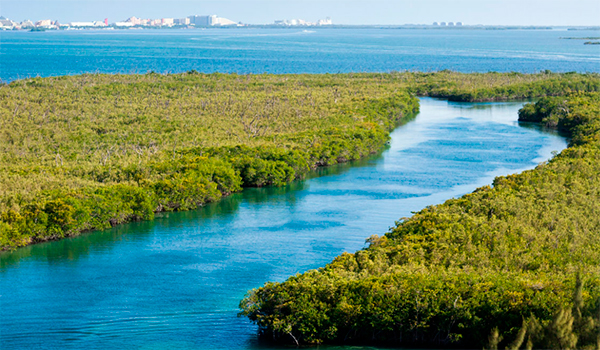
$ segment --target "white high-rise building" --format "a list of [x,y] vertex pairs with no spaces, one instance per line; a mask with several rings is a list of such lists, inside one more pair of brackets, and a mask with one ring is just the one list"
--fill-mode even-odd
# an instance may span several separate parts
[[30,20],[25,20],[20,23],[21,28],[33,28],[35,26],[33,22]]
[[204,16],[194,15],[196,16],[192,16],[188,17],[190,21],[190,24],[194,25],[197,27],[206,27],[210,25],[210,16]]
[[119,27],[132,27],[135,25],[131,22],[116,22],[115,21],[114,26]]
[[172,18],[162,18],[161,23],[162,26],[173,26],[174,24],[174,19]]
[[328,17],[325,19],[321,19],[317,21],[317,24],[318,26],[331,25],[333,24],[331,19],[332,18]]
[[134,25],[142,25],[142,20],[134,16],[129,18],[124,22],[128,22],[133,24]]
[[37,21],[35,24],[36,27],[50,27],[52,24],[52,20],[39,20],[41,21]]
[[12,28],[17,26],[18,24],[2,16],[0,16],[0,27],[4,28],[8,28],[12,29]]
[[180,25],[189,25],[190,23],[190,19],[188,18],[182,18],[180,19],[175,19],[174,22],[175,24]]
[[237,23],[226,18],[218,17],[215,16],[216,18],[213,23],[212,25],[226,26],[233,25],[237,25]]
[[96,26],[94,22],[70,22],[68,25],[71,27],[92,27]]

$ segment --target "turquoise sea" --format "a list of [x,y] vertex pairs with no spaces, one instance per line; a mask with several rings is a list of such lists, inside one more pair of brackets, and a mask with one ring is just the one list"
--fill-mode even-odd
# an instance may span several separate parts
[[560,37],[598,37],[600,31],[538,30],[427,30],[405,29],[335,29],[331,28],[299,29],[271,29],[241,28],[237,29],[147,30],[97,30],[30,32],[0,32],[0,79],[7,81],[28,77],[89,73],[144,73],[151,71],[162,73],[195,70],[202,72],[244,73],[305,73],[382,72],[407,70],[432,71],[447,69],[465,72],[512,71],[531,73],[546,69],[559,72],[600,72],[600,45],[583,45],[584,40],[565,40]]

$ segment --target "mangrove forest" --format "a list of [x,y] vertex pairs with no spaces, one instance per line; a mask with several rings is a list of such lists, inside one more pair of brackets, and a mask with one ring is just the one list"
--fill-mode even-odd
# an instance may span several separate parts
[[570,147],[532,170],[495,179],[493,183],[464,196],[422,209],[409,218],[401,218],[384,236],[371,235],[366,249],[341,255],[325,267],[294,276],[281,283],[270,282],[250,292],[240,303],[241,314],[257,324],[261,338],[288,344],[376,344],[396,346],[518,348],[600,348],[600,74],[542,72],[537,74],[505,73],[408,72],[310,75],[266,75],[204,74],[193,71],[181,74],[104,75],[100,74],[24,79],[0,85],[0,249],[6,250],[45,241],[59,239],[136,220],[152,220],[159,212],[192,210],[247,187],[280,186],[302,178],[317,167],[356,160],[383,150],[393,129],[418,115],[420,95],[459,101],[531,100],[519,113],[519,121],[558,129],[570,137]]

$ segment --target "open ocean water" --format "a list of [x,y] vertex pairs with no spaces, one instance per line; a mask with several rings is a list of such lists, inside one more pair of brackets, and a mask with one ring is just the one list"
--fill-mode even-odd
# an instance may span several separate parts
[[558,72],[600,72],[600,45],[583,45],[585,40],[565,40],[560,37],[600,37],[600,31],[586,30],[446,30],[302,28],[274,29],[233,28],[229,29],[155,30],[96,30],[29,32],[0,32],[0,79],[7,81],[29,77],[67,75],[86,73],[145,73],[149,71],[172,73],[193,70],[209,73],[317,73],[415,71],[434,71],[446,69],[464,72],[512,71],[531,73],[546,69]]

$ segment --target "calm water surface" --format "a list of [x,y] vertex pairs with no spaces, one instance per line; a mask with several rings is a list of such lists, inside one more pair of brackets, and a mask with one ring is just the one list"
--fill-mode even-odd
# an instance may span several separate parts
[[382,29],[249,29],[168,30],[106,30],[26,32],[0,32],[0,80],[11,81],[19,78],[102,72],[109,73],[183,72],[194,69],[201,72],[256,73],[324,73],[353,72],[387,72],[395,70],[430,71],[448,69],[464,72],[513,71],[530,73],[548,69],[554,71],[600,72],[600,45],[583,45],[584,40],[565,40],[560,37],[598,37],[599,31],[533,30],[428,30]]
[[381,155],[361,162],[321,170],[320,176],[282,188],[250,189],[197,211],[164,215],[153,222],[134,223],[70,239],[27,247],[0,255],[0,341],[3,349],[248,349],[260,347],[256,338],[256,328],[245,319],[236,317],[238,303],[246,291],[269,281],[283,281],[287,276],[322,266],[344,251],[352,252],[362,248],[367,236],[385,233],[394,221],[426,206],[469,192],[482,185],[489,184],[496,175],[513,173],[534,166],[566,146],[565,140],[557,135],[518,125],[516,119],[521,103],[461,104],[422,98],[421,114],[413,121],[394,131],[390,148]]

